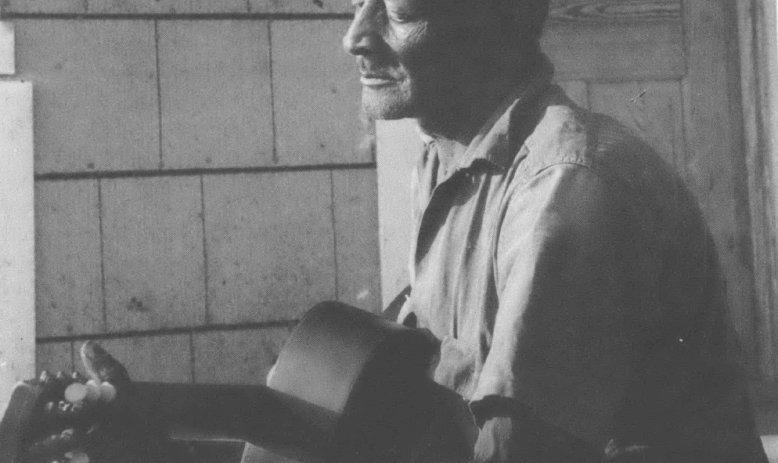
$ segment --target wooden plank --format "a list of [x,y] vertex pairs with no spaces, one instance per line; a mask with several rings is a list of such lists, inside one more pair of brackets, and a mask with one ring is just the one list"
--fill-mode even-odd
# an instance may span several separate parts
[[274,365],[279,353],[290,333],[290,327],[278,327],[254,330],[220,331],[194,334],[194,354],[196,382],[206,384],[243,384],[250,385],[265,384],[265,379],[270,369]]
[[89,0],[88,10],[90,14],[176,14],[225,14],[248,13],[247,0],[222,0],[216,1],[206,0]]
[[549,16],[551,21],[570,22],[612,22],[635,21],[649,21],[675,19],[681,19],[681,0],[554,0],[551,5]]
[[[87,0],[5,0],[2,7],[2,13],[7,15],[33,13],[65,14],[210,14],[272,13],[283,14],[343,14],[352,13],[350,2],[337,0],[224,0],[217,2],[210,0],[89,0],[87,9]],[[551,21],[585,21],[604,22],[638,20],[644,21],[661,20],[680,17],[680,0],[552,0],[550,15]]]
[[675,166],[676,170],[683,175],[685,142],[684,142],[683,111],[681,87],[679,81],[647,81],[641,82],[607,83],[593,83],[590,88],[591,110],[610,115],[632,129],[643,139],[649,142],[669,164]]
[[366,310],[377,312],[381,310],[379,248],[378,237],[377,183],[375,170],[333,170],[333,198],[338,280],[338,300]]
[[578,80],[579,81],[572,81],[556,82],[565,92],[570,99],[578,105],[584,108],[589,108],[590,105],[589,100],[589,91],[587,82]]
[[4,16],[15,14],[27,14],[31,13],[50,14],[84,14],[87,10],[87,0],[4,0],[0,6],[0,14]]
[[17,65],[19,78],[36,82],[35,104],[36,172],[63,172],[122,169],[155,169],[159,163],[159,131],[155,34],[153,21],[33,19],[15,21],[17,36]]
[[36,374],[40,374],[44,370],[51,372],[65,371],[66,372],[72,371],[74,366],[73,361],[73,347],[71,342],[59,342],[55,343],[38,343],[36,347]]
[[236,20],[202,21],[177,20],[158,22],[162,137],[162,162],[164,167],[181,168],[204,167],[232,167],[266,165],[272,164],[273,139],[268,26],[267,21],[246,21]]
[[734,6],[726,0],[684,1],[684,15],[686,26],[686,50],[688,57],[688,75],[683,81],[686,136],[687,140],[686,159],[687,182],[697,196],[712,231],[725,274],[732,318],[752,367],[755,367],[755,323],[754,286],[748,213],[748,199],[745,193],[746,169],[744,156],[738,155],[743,150],[742,139],[741,101],[739,97],[739,76]]
[[[338,14],[351,13],[353,9],[348,1],[338,0],[224,0],[217,1],[204,0],[89,0],[89,14],[188,14],[201,14],[205,15],[224,14],[272,13],[279,14]],[[15,12],[36,0],[12,0],[17,5],[8,12]]]
[[248,0],[252,12],[282,13],[287,14],[348,14],[354,12],[350,2],[339,0]]
[[104,332],[101,239],[98,191],[98,180],[69,180],[65,181],[36,181],[36,294],[37,336],[42,337]]
[[33,88],[31,82],[19,82],[5,81],[0,83],[0,144],[3,148],[3,153],[0,157],[0,305],[1,309],[0,316],[0,407],[4,406],[9,397],[13,386],[18,380],[31,378],[35,372],[35,278],[33,150]]
[[0,21],[0,75],[11,75],[15,74],[15,28],[13,23],[8,21]]
[[273,69],[273,83],[278,163],[287,165],[369,162],[373,159],[371,125],[360,111],[361,88],[354,58],[345,53],[340,45],[349,21],[295,20],[271,22]]
[[410,184],[411,172],[424,149],[423,145],[415,129],[415,123],[410,119],[395,121],[378,121],[376,126],[379,226],[379,237],[381,261],[381,282],[383,305],[388,305],[392,300],[409,282],[408,270],[411,234],[411,201]]
[[778,190],[775,186],[778,176],[778,140],[775,129],[778,118],[778,57],[776,2],[744,1],[737,4],[738,8],[743,108],[750,211],[757,307],[756,311],[758,344],[761,372],[765,379],[778,379],[778,318],[775,314],[775,308],[778,301],[778,250],[775,245],[778,234]]
[[[183,383],[192,383],[191,340],[190,335],[162,335],[112,339],[100,341],[101,345],[113,356],[126,367],[132,380],[145,381]],[[75,349],[75,369],[83,372],[80,356],[81,343],[77,342],[73,344]]]
[[317,171],[204,176],[204,205],[208,276],[208,295],[210,307],[210,321],[217,323],[234,323],[297,319],[316,302],[336,298],[336,280],[332,210],[332,189],[329,172]]
[[[344,14],[351,13],[352,9],[348,1],[332,0],[224,0],[217,2],[210,0],[89,0],[87,9],[87,0],[4,0],[1,12],[6,15],[35,13],[88,15],[95,14],[188,14],[239,14],[254,13],[299,14]],[[680,0],[552,0],[550,15],[551,21],[592,21],[601,22],[635,20],[649,21],[680,17]]]
[[556,78],[561,81],[568,80],[586,80],[617,81],[647,79],[666,80],[679,78],[686,74],[686,64],[684,50],[684,36],[682,22],[674,20],[663,21],[614,23],[605,25],[594,23],[570,23],[554,22],[549,24],[542,39],[542,46],[556,67]]
[[205,261],[203,247],[201,188],[199,176],[113,179],[102,180],[102,220],[107,330],[112,331],[142,330],[201,325],[206,321],[205,298]]

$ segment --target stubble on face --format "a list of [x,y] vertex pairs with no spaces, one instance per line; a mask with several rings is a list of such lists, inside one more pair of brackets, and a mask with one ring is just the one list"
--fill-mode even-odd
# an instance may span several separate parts
[[389,120],[400,119],[408,117],[414,117],[416,113],[415,108],[416,102],[414,98],[415,92],[411,89],[412,83],[406,80],[394,82],[390,85],[380,87],[362,86],[362,108],[365,114],[370,118],[376,120]]
[[391,33],[386,44],[373,55],[357,58],[361,73],[375,73],[391,78],[383,85],[366,85],[363,81],[362,92],[362,107],[366,115],[374,119],[399,119],[409,117],[416,117],[419,112],[424,110],[423,99],[428,98],[431,90],[428,80],[433,62],[429,55],[429,41],[426,22],[409,25]]
[[481,75],[486,68],[479,36],[484,27],[477,18],[484,7],[473,0],[363,0],[345,40],[347,51],[355,55],[361,75],[363,110],[368,117],[375,119],[415,118],[450,125],[449,118],[462,119],[455,114],[467,109],[475,87],[482,83]]

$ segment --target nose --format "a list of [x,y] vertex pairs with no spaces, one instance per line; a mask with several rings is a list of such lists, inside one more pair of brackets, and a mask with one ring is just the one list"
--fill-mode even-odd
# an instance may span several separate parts
[[357,10],[351,23],[347,31],[342,40],[342,45],[345,51],[356,56],[362,56],[370,54],[374,49],[377,36],[377,19],[373,13],[373,0],[364,0],[362,6]]

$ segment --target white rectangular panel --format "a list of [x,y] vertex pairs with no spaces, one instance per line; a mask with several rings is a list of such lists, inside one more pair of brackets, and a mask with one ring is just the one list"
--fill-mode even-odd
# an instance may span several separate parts
[[31,378],[35,372],[35,302],[34,279],[34,226],[33,129],[32,83],[28,82],[1,81],[0,86],[0,408],[4,408],[13,386],[18,380]]

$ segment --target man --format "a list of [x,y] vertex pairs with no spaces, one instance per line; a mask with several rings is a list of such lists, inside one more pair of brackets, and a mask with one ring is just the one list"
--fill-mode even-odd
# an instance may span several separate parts
[[[427,148],[413,179],[415,235],[411,250],[411,294],[397,305],[399,322],[429,330],[442,344],[433,378],[466,397],[480,430],[474,453],[475,462],[766,462],[749,410],[726,316],[726,300],[713,242],[693,198],[650,148],[612,120],[577,108],[551,83],[552,69],[540,50],[539,39],[548,9],[548,0],[357,0],[354,20],[343,41],[345,49],[356,57],[361,77],[364,111],[375,119],[415,118]],[[429,453],[418,462],[436,461]]]
[[399,312],[398,321],[430,330],[441,342],[441,356],[433,377],[470,401],[475,420],[482,426],[474,454],[477,462],[638,461],[766,462],[752,421],[732,344],[722,280],[713,243],[693,198],[651,149],[611,119],[579,109],[550,83],[552,72],[538,45],[549,1],[545,0],[356,0],[355,18],[342,43],[355,56],[361,76],[363,108],[374,119],[415,118],[427,148],[413,177],[414,239],[411,249],[411,293]]

